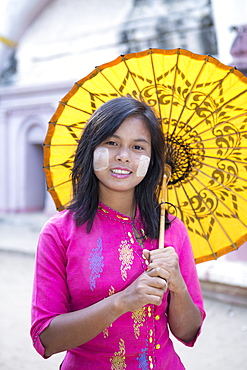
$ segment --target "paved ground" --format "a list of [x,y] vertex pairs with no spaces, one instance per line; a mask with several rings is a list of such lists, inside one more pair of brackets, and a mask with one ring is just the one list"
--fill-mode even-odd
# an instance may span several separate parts
[[[0,338],[0,370],[7,370],[19,369],[24,370],[58,370],[63,354],[57,355],[48,360],[43,360],[33,349],[29,335],[30,323],[30,305],[33,275],[34,255],[38,234],[47,216],[39,214],[25,215],[0,215]],[[246,345],[247,341],[247,308],[210,299],[205,298],[205,304],[207,316],[202,333],[193,349],[188,348],[175,341],[176,348],[185,365],[187,370],[233,370],[237,369],[242,370],[246,369],[247,357]]]

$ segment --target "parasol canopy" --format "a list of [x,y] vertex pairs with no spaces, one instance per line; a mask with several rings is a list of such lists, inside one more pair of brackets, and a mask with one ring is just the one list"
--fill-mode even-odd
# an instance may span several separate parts
[[166,147],[166,162],[171,168],[171,174],[167,187],[166,201],[175,205],[177,216],[186,224],[192,244],[195,260],[198,263],[213,259],[238,248],[247,240],[247,79],[235,68],[224,65],[211,56],[194,54],[189,51],[181,49],[166,50],[158,49],[150,49],[142,52],[123,55],[112,61],[95,68],[89,75],[77,82],[60,103],[50,122],[44,145],[44,167],[48,189],[59,211],[67,207],[71,199],[72,187],[70,175],[77,143],[90,116],[103,103],[116,97],[130,95],[145,102],[153,107],[162,123]]

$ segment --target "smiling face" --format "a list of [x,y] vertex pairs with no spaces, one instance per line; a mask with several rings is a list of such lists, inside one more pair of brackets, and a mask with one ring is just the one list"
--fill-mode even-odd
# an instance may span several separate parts
[[151,138],[150,133],[145,123],[141,118],[134,116],[126,118],[116,132],[112,136],[108,138],[97,147],[94,152],[94,172],[99,181],[99,200],[106,203],[107,197],[124,192],[133,198],[136,185],[140,183],[147,173],[151,155]]

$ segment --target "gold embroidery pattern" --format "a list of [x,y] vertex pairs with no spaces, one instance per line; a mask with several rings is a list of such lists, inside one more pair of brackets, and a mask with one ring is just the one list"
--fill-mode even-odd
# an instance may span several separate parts
[[128,232],[128,235],[130,239],[131,244],[134,244],[134,240],[132,235],[131,232]]
[[129,220],[130,218],[129,217],[125,217],[120,215],[117,215],[117,219],[118,218],[122,220]]
[[144,325],[143,324],[145,321],[146,314],[145,311],[145,307],[143,307],[138,310],[134,311],[132,314],[132,318],[134,321],[134,334],[136,339],[138,339],[140,335],[140,327]]
[[130,269],[132,264],[133,264],[134,255],[133,254],[133,248],[132,250],[130,244],[128,244],[126,240],[121,242],[120,247],[118,250],[120,254],[119,258],[122,263],[121,266],[121,271],[122,279],[125,281],[127,278],[127,270],[129,270]]
[[[104,330],[103,333],[104,338],[107,338],[109,336],[109,332],[108,328],[113,326],[112,325],[112,324]],[[109,290],[109,296],[113,295],[115,292],[115,290],[113,286],[111,286],[111,288]]]
[[109,212],[109,211],[100,206],[98,206],[98,209],[102,210],[104,213],[108,214]]
[[119,346],[119,352],[115,352],[113,357],[111,359],[110,357],[111,365],[111,370],[122,370],[126,369],[125,356],[125,344],[123,339],[120,339]]

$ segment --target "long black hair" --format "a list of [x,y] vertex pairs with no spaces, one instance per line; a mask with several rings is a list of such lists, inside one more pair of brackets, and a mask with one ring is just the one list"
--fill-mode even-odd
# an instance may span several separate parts
[[96,147],[100,145],[103,141],[112,136],[120,126],[124,120],[131,116],[139,116],[146,124],[151,136],[151,158],[148,170],[146,175],[140,183],[135,187],[135,201],[139,208],[142,216],[146,235],[153,239],[158,238],[159,218],[158,196],[163,176],[164,160],[164,139],[160,123],[153,110],[145,103],[131,97],[119,97],[105,103],[94,112],[88,121],[85,129],[79,141],[75,156],[72,172],[73,200],[68,208],[75,212],[74,216],[77,226],[81,225],[87,222],[87,231],[90,232],[98,206],[99,197],[98,188],[98,180],[94,173],[93,166],[93,153]]

